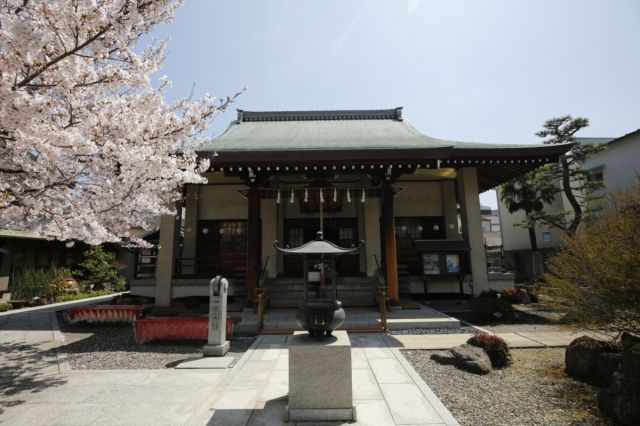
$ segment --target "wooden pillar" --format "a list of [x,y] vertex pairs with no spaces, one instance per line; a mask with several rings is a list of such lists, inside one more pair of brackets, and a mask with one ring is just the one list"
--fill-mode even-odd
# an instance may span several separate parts
[[398,278],[397,271],[397,257],[394,212],[394,194],[390,184],[384,183],[382,190],[382,217],[385,247],[385,265],[386,283],[389,288],[389,294],[392,304],[399,304]]
[[[155,299],[155,306],[170,306],[172,298],[172,280],[174,272],[176,258],[178,254],[179,234],[180,224],[179,216],[172,215],[162,215],[160,219],[160,223],[159,248],[156,260]],[[178,215],[180,214],[180,209],[178,208]]]
[[255,290],[257,287],[259,278],[260,260],[260,194],[257,187],[253,186],[249,188],[248,197],[248,228],[247,251],[247,273],[246,277],[247,281],[247,301],[255,301]]

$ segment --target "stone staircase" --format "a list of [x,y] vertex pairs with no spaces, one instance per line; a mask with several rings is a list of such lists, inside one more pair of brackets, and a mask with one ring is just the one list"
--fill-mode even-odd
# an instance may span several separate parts
[[[337,282],[337,298],[342,302],[343,306],[373,306],[377,288],[377,278],[373,277],[338,277]],[[304,297],[304,283],[302,278],[267,278],[264,283],[269,307],[297,307],[302,301]]]

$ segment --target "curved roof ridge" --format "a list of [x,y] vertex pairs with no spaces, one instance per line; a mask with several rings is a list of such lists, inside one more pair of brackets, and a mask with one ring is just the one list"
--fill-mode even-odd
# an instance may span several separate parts
[[320,110],[298,111],[247,111],[238,109],[238,123],[247,122],[274,121],[302,121],[325,120],[395,120],[402,121],[402,112],[403,106],[391,109],[351,110]]

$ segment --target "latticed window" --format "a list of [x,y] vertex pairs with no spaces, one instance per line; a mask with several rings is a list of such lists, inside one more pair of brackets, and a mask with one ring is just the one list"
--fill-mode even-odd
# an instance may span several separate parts
[[355,230],[351,227],[339,227],[338,233],[339,245],[343,247],[349,247],[355,243]]
[[241,251],[247,249],[247,225],[246,221],[222,221],[219,228],[220,238],[220,251]]
[[290,228],[288,232],[288,245],[291,247],[296,247],[301,246],[304,242],[304,229],[302,228]]

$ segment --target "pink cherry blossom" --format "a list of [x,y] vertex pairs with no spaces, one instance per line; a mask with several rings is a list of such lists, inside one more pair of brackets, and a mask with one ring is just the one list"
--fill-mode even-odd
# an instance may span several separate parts
[[163,76],[159,90],[150,85],[150,75],[160,69],[164,59],[164,42],[153,43],[138,53],[133,50],[139,38],[159,23],[170,21],[182,1],[168,0],[30,0],[6,0],[0,3],[0,211],[4,227],[34,231],[60,240],[77,239],[93,244],[130,237],[129,230],[137,226],[147,227],[149,218],[161,214],[172,214],[185,184],[206,182],[201,173],[209,167],[207,162],[198,160],[195,153],[211,118],[230,104],[237,95],[220,100],[207,96],[200,99],[184,98],[170,105],[165,102],[164,88],[171,82]]

